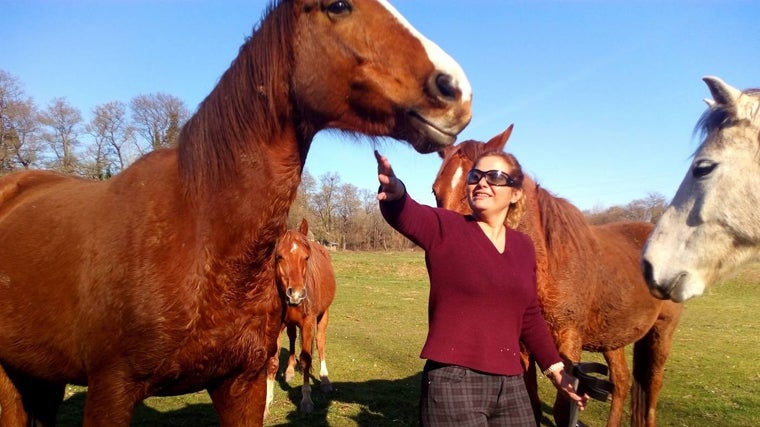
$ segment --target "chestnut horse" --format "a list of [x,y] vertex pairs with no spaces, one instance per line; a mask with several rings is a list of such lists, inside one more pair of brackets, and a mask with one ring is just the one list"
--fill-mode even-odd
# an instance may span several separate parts
[[[278,288],[285,297],[286,309],[282,329],[286,328],[289,339],[289,355],[285,377],[286,381],[293,380],[296,362],[295,351],[295,343],[297,328],[301,330],[301,352],[299,358],[303,374],[302,397],[299,409],[305,413],[313,412],[314,406],[311,397],[310,379],[312,363],[312,348],[316,330],[316,341],[320,362],[320,389],[326,393],[332,391],[325,359],[326,330],[329,320],[329,307],[335,297],[336,285],[335,275],[328,250],[318,243],[312,244],[308,238],[308,222],[303,219],[298,230],[288,230],[277,242],[275,253],[275,275]],[[279,368],[279,353],[270,359],[267,369],[267,412],[273,397],[275,375]]]
[[[610,378],[615,385],[607,426],[621,425],[630,376],[623,346],[634,342],[634,356],[632,410],[632,425],[655,425],[656,401],[662,386],[665,362],[670,352],[673,334],[680,318],[682,305],[658,300],[649,294],[639,269],[639,258],[642,247],[653,226],[643,222],[628,222],[594,226],[588,224],[581,211],[564,199],[555,197],[526,175],[522,186],[526,199],[524,214],[517,228],[531,237],[536,248],[538,292],[539,302],[566,366],[580,361],[582,350],[602,352],[610,368]],[[441,153],[443,162],[432,188],[439,206],[464,213],[470,212],[466,199],[464,177],[478,155],[487,151],[502,151],[512,131],[511,127],[486,143],[470,140],[444,149]],[[541,416],[534,363],[529,363],[526,379],[538,422]],[[568,401],[557,398],[554,407],[554,416],[558,426],[567,425]]]
[[0,425],[53,425],[67,383],[88,385],[83,425],[128,426],[135,406],[148,396],[173,395],[207,389],[222,426],[262,425],[266,391],[265,363],[275,352],[285,309],[274,279],[274,245],[286,229],[287,212],[294,199],[309,147],[317,131],[328,128],[406,140],[421,154],[452,144],[471,118],[471,89],[459,65],[419,33],[384,0],[282,0],[271,4],[259,26],[240,49],[237,57],[180,132],[178,146],[149,153],[109,181],[95,182],[45,171],[21,172],[2,177],[0,188]]
[[709,76],[704,78],[713,98],[707,101],[709,107],[698,122],[697,128],[705,139],[695,153],[693,162],[671,203],[659,221],[642,254],[642,267],[651,291],[656,297],[682,301],[701,295],[714,284],[728,277],[749,262],[760,259],[760,217],[758,213],[760,178],[760,164],[757,153],[760,148],[760,89],[738,90],[716,77]]

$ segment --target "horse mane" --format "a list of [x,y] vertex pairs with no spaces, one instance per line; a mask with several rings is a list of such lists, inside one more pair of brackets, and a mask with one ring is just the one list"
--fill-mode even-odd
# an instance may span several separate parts
[[[587,251],[592,250],[593,234],[589,224],[581,211],[566,199],[556,196],[536,183],[536,195],[540,218],[548,253],[555,253],[569,256],[563,252],[568,250],[579,251]],[[559,257],[551,256],[549,257],[556,262]]]
[[[211,92],[200,104],[196,112],[181,129],[178,139],[178,157],[180,179],[187,193],[211,184],[212,191],[235,179],[234,175],[241,158],[240,153],[259,149],[251,140],[255,138],[264,143],[268,143],[288,112],[277,105],[278,100],[289,100],[289,88],[281,82],[288,82],[294,58],[291,40],[296,16],[291,8],[279,7],[281,2],[271,2],[265,12],[262,19],[251,35],[240,48],[239,54]],[[254,153],[248,160],[263,157]],[[254,120],[250,117],[262,115],[267,117]]]

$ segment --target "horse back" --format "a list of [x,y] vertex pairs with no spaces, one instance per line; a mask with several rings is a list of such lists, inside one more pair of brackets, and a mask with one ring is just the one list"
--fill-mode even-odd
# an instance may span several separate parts
[[644,222],[616,222],[592,227],[599,249],[599,259],[604,262],[597,263],[599,270],[599,280],[609,283],[605,288],[607,294],[619,293],[622,298],[630,298],[634,296],[653,303],[657,300],[649,295],[640,269],[639,261],[644,244],[653,228],[653,224]]
[[634,221],[624,221],[620,222],[616,222],[595,226],[596,229],[609,231],[609,233],[621,236],[622,240],[627,242],[640,250],[642,249],[646,241],[654,228],[654,224],[648,222]]

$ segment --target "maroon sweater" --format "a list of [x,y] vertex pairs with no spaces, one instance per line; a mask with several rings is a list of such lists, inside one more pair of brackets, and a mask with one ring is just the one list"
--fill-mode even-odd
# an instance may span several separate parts
[[542,370],[561,360],[538,305],[536,290],[536,263],[534,246],[529,237],[515,230],[507,228],[505,252],[499,253],[472,216],[419,204],[407,195],[397,200],[380,203],[381,212],[390,225],[425,250],[430,284],[428,319],[429,327],[427,338],[420,357],[442,363],[453,364],[488,373],[504,375],[520,375],[523,371],[520,361],[520,339],[524,342]]

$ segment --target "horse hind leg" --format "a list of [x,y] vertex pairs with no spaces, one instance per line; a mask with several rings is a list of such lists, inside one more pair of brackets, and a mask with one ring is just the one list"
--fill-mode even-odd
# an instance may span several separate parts
[[610,374],[610,380],[614,385],[614,389],[607,422],[607,427],[621,427],[625,403],[630,383],[630,373],[625,355],[625,347],[617,349],[603,352],[604,357],[608,365]]
[[317,320],[317,326],[316,341],[320,362],[320,390],[324,393],[331,393],[333,390],[329,377],[325,356],[326,348],[325,349],[326,341],[326,331],[329,320],[329,310],[326,310]]
[[51,383],[23,375],[9,374],[0,365],[0,426],[4,427],[17,426],[27,426],[42,427],[55,425],[58,410],[64,398],[65,384]]
[[680,320],[683,305],[667,301],[663,305],[659,316],[655,323],[646,335],[634,344],[633,359],[633,382],[631,400],[631,426],[638,427],[656,427],[656,406],[659,394],[663,385],[665,365],[671,351],[673,335]]
[[24,426],[28,425],[28,417],[24,405],[22,396],[18,389],[0,364],[0,427],[7,427]]

